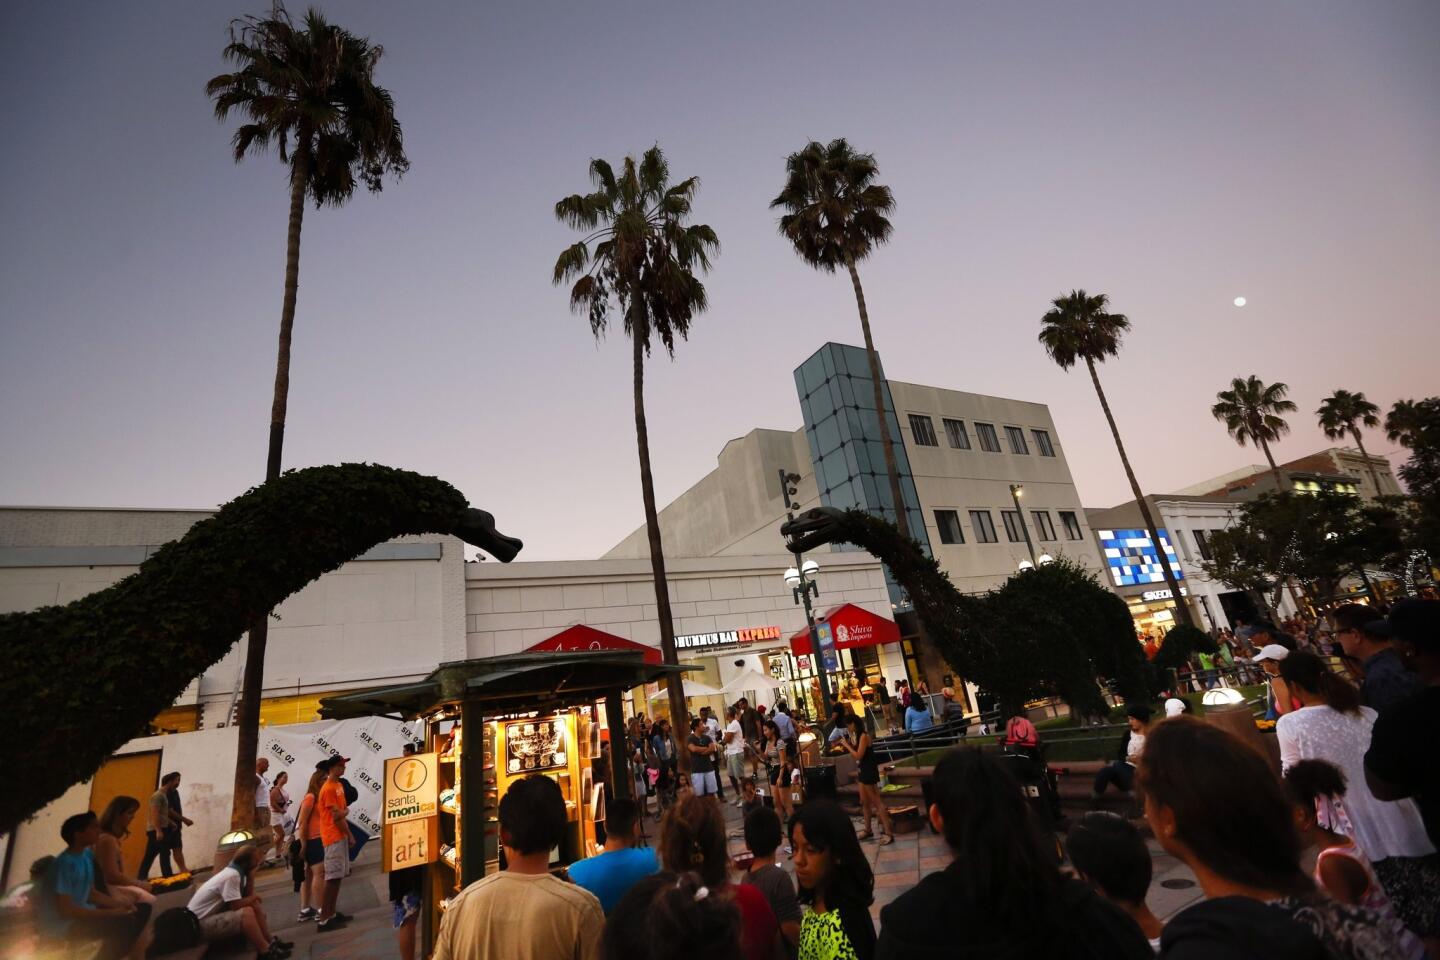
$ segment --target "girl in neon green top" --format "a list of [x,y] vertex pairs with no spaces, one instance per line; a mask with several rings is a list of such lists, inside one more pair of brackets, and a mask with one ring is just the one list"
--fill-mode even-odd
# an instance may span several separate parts
[[799,960],[873,960],[877,938],[868,905],[873,901],[874,877],[849,818],[832,800],[814,800],[799,808],[790,821],[790,836],[801,901],[811,906],[802,920],[799,942]]

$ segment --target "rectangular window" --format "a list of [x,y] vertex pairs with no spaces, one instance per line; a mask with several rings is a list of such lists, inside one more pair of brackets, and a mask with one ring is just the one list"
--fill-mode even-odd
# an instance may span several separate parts
[[998,453],[1002,451],[994,425],[987,423],[977,422],[974,424],[982,451]]
[[1031,512],[1038,538],[1042,541],[1053,541],[1057,539],[1054,526],[1048,511],[1035,510]]
[[1010,543],[1024,542],[1024,532],[1022,528],[1022,521],[1020,511],[1002,511],[1002,520]]
[[971,444],[965,423],[959,420],[944,418],[943,423],[950,447],[954,449],[962,449],[967,450],[971,449]]
[[938,446],[938,441],[931,418],[925,415],[910,414],[909,419],[915,443],[921,446]]
[[1006,426],[1005,429],[1009,445],[1012,453],[1020,455],[1028,455],[1029,451],[1024,434],[1023,429],[1016,427]]
[[1055,452],[1048,431],[1037,429],[1032,429],[1032,434],[1040,456],[1045,457],[1055,457]]
[[998,542],[992,517],[988,510],[971,510],[969,514],[977,542],[982,543],[994,543]]
[[1213,560],[1212,552],[1208,539],[1208,531],[1198,529],[1192,531],[1198,551],[1202,559],[1206,561]]
[[1082,533],[1081,526],[1075,513],[1070,511],[1060,511],[1059,515],[1065,530],[1066,538],[1070,540],[1078,540],[1082,539]]
[[934,514],[941,544],[964,544],[965,542],[957,510],[935,510]]

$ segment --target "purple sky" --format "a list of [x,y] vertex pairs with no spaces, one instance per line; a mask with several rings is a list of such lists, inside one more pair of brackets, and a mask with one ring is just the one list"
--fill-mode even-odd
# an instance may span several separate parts
[[[875,4],[507,4],[493,17],[470,5],[329,3],[332,18],[386,46],[378,80],[393,91],[413,168],[403,181],[305,219],[285,466],[366,459],[445,477],[529,544],[522,559],[593,557],[641,523],[627,347],[619,336],[597,346],[548,275],[571,234],[552,218],[553,201],[586,186],[586,161],[662,145],[677,176],[701,176],[696,217],[716,228],[724,248],[708,283],[711,307],[673,363],[654,363],[647,386],[654,466],[662,503],[709,471],[724,442],[753,428],[800,425],[791,370],[824,340],[860,340],[849,283],[807,269],[777,236],[767,203],[781,185],[783,157],[809,139],[843,136],[876,155],[898,202],[894,241],[862,267],[877,343],[892,378],[1049,403],[1086,505],[1109,505],[1130,496],[1087,377],[1055,369],[1034,339],[1049,299],[1076,286],[1107,292],[1135,329],[1102,374],[1143,486],[1162,492],[1260,459],[1232,444],[1207,409],[1235,374],[1287,381],[1301,410],[1279,456],[1300,456],[1324,445],[1310,412],[1333,387],[1361,390],[1377,403],[1438,392],[1440,341],[1439,4],[1248,3],[904,4],[902,14],[878,16]],[[201,88],[218,71],[227,19],[263,3],[6,4],[0,12],[0,89],[5,90],[0,219],[0,504],[203,506],[225,501],[262,478],[281,293],[287,196],[282,168],[272,156],[235,165]],[[1372,451],[1393,449],[1376,431]]]

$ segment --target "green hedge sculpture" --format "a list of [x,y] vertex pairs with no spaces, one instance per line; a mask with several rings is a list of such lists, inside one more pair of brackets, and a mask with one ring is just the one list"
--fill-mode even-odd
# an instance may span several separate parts
[[1088,570],[1064,558],[1011,577],[998,589],[982,595],[962,595],[936,561],[889,522],[857,509],[816,508],[781,527],[793,550],[804,551],[828,543],[846,543],[861,547],[883,562],[909,597],[926,631],[947,661],[962,676],[996,698],[1005,717],[1019,711],[1027,701],[1052,694],[1066,701],[1077,714],[1093,714],[1105,711],[1097,677],[1108,677],[1126,699],[1145,700],[1150,694],[1148,679],[1130,615],[1123,601],[1098,583]]
[[0,616],[0,700],[9,712],[1,766],[12,774],[0,797],[0,832],[7,832],[75,784],[90,778],[118,747],[147,731],[148,723],[176,700],[188,684],[229,651],[255,616],[262,615],[323,574],[395,536],[432,533],[454,535],[507,563],[521,550],[521,542],[496,532],[492,515],[472,507],[456,489],[435,478],[376,464],[345,464],[294,470],[243,494],[147,559],[136,573],[110,587],[69,604]]

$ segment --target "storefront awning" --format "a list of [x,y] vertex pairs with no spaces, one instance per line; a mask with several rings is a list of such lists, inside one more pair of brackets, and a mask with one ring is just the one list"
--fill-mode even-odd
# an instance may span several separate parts
[[626,651],[639,651],[643,653],[644,662],[648,664],[658,664],[662,663],[661,650],[580,624],[569,627],[559,633],[528,648],[526,652]]
[[[899,642],[902,636],[896,622],[849,603],[834,607],[816,620],[828,623],[832,629],[837,649],[864,647]],[[791,651],[796,654],[811,654],[812,650],[808,627],[794,634],[790,639]]]

